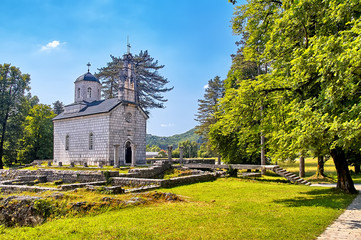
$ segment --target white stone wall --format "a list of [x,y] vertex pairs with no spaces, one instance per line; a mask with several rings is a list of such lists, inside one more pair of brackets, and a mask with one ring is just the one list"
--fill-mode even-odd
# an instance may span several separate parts
[[[97,82],[93,81],[86,81],[85,80],[81,81],[75,82],[75,89],[74,98],[74,102],[86,101],[89,102],[96,101],[101,99],[101,84]],[[92,90],[91,96],[89,99],[88,94],[88,90],[89,86]],[[78,90],[80,87],[80,96],[78,96]]]
[[[109,164],[109,113],[101,114],[65,119],[54,121],[54,159],[55,163],[60,162],[64,164],[70,164],[71,161],[79,163],[80,162],[86,162],[90,165],[96,165],[97,162],[101,161],[105,164]],[[89,135],[92,131],[93,135],[93,149],[89,151]],[[69,135],[69,150],[65,150],[66,135]]]
[[[125,145],[127,141],[130,141],[132,145],[132,150],[133,152],[135,147],[135,155],[136,165],[142,164],[146,164],[146,155],[145,157],[146,149],[146,116],[138,109],[136,105],[132,104],[126,105],[122,104],[112,111],[110,119],[110,140],[109,145],[113,147],[113,149],[110,154],[110,159],[114,161],[114,149],[114,145],[119,145],[119,150],[118,154],[121,165],[125,164]],[[126,115],[132,114],[129,122],[126,119]]]

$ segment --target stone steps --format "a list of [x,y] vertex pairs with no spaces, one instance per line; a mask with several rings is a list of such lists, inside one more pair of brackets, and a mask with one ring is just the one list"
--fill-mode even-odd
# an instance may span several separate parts
[[272,169],[272,171],[273,171],[277,174],[285,178],[293,183],[307,185],[311,185],[311,183],[297,176],[296,174],[288,172],[288,171],[278,166],[277,166]]

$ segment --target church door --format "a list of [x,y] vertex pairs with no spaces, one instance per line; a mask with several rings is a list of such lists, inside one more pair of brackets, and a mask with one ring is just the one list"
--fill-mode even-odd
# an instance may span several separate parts
[[132,152],[131,143],[129,142],[127,142],[125,148],[125,163],[127,164],[131,164],[132,162]]

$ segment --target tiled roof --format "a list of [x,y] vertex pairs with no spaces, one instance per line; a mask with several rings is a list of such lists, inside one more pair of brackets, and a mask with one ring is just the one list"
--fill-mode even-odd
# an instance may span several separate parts
[[[80,104],[85,104],[83,108],[78,112],[69,113],[65,113],[63,112],[54,118],[53,120],[57,120],[76,117],[90,115],[109,112],[114,108],[122,102],[117,99],[118,98],[113,98],[109,99],[97,101],[94,101],[89,103],[85,102],[81,102]],[[68,106],[73,106],[77,104],[75,103],[65,106],[65,108]]]
[[[115,108],[117,106],[122,103],[125,104],[133,104],[135,103],[125,101],[121,101],[116,98],[113,98],[109,99],[97,101],[90,102],[90,103],[83,101],[79,103],[73,103],[66,106],[64,107],[76,106],[74,105],[80,104],[84,106],[81,110],[77,112],[65,113],[63,112],[54,118],[53,119],[53,120],[57,120],[71,118],[97,114],[109,112]],[[143,113],[146,118],[150,118],[149,117],[139,105],[138,109]]]

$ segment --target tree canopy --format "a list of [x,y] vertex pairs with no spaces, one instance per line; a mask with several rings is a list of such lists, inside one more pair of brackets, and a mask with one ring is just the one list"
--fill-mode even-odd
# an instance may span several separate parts
[[330,1],[314,0],[301,0],[296,2],[288,0],[277,1],[251,0],[246,4],[236,7],[233,22],[234,32],[241,35],[244,42],[242,49],[245,60],[255,62],[263,71],[254,79],[237,81],[237,88],[226,90],[225,98],[221,101],[219,115],[222,121],[222,127],[218,128],[221,135],[237,134],[244,142],[245,151],[256,152],[257,148],[247,141],[248,135],[264,133],[267,141],[268,156],[276,159],[293,157],[303,151],[315,148],[315,142],[322,143],[319,148],[328,150],[334,161],[338,176],[337,187],[349,193],[356,192],[347,166],[346,157],[347,152],[360,148],[361,134],[361,121],[360,117],[361,103],[361,69],[361,3],[357,0]]
[[[163,94],[172,90],[173,86],[169,88],[165,86],[170,82],[168,80],[159,74],[158,70],[162,69],[165,65],[159,65],[157,60],[155,60],[149,55],[148,51],[140,51],[140,53],[134,56],[135,72],[137,83],[137,95],[139,99],[140,106],[147,112],[153,108],[165,108],[164,104],[167,100]],[[100,68],[98,73],[95,75],[102,81],[103,87],[103,98],[109,98],[116,97],[118,89],[118,82],[121,71],[123,67],[123,61],[122,57],[117,57],[111,56],[112,61],[108,63],[106,67]]]
[[[30,81],[30,76],[27,74],[22,74],[19,69],[9,64],[0,64],[0,133],[0,169],[4,168],[3,167],[4,150],[12,148],[9,144],[14,143],[18,140],[14,137],[19,135],[18,132],[19,120],[21,125],[22,118],[24,109],[23,106],[27,102],[26,98],[26,94],[30,89],[29,85]],[[9,151],[7,156],[9,157],[13,151]],[[12,135],[11,132],[14,133],[17,135]]]
[[29,163],[36,159],[51,159],[53,155],[53,127],[52,120],[56,115],[52,110],[50,106],[42,104],[37,104],[30,110],[28,115],[25,120],[24,125],[24,135],[21,141],[21,149],[18,154],[18,158],[21,162],[25,163]]

